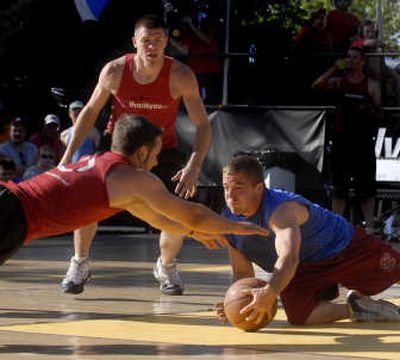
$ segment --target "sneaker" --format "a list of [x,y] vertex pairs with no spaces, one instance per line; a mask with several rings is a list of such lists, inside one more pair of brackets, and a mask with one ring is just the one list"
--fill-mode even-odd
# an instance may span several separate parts
[[168,264],[162,264],[160,256],[154,266],[153,273],[155,278],[160,284],[160,289],[163,294],[170,295],[183,295],[184,286],[182,281],[177,270],[177,266],[175,262]]
[[82,293],[84,289],[84,284],[90,281],[91,277],[91,273],[89,265],[90,260],[87,258],[81,262],[79,262],[72,256],[70,263],[69,268],[66,275],[62,281],[61,286],[62,292],[66,293],[77,294]]
[[400,321],[400,309],[396,305],[384,300],[374,300],[367,296],[364,296],[357,292],[358,291],[350,290],[347,296],[347,302],[350,313],[351,318],[353,321],[364,322],[369,322]]

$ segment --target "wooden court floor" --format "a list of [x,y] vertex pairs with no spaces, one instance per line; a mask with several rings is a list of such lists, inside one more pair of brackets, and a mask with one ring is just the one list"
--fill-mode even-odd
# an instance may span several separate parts
[[[221,300],[229,282],[230,276],[226,253],[222,250],[211,252],[192,241],[187,241],[180,256],[180,271],[187,285],[185,296],[161,296],[152,277],[153,262],[157,255],[157,235],[117,233],[101,233],[97,237],[92,248],[92,260],[93,280],[81,295],[73,296],[60,293],[59,284],[68,264],[71,253],[71,236],[54,237],[33,242],[0,268],[0,359],[136,359],[227,359],[231,360],[288,359],[300,360],[355,359],[400,359],[400,323],[370,324],[351,323],[346,321],[327,326],[301,327],[292,326],[287,323],[284,313],[280,308],[274,322],[258,333],[245,333],[229,326],[220,324],[211,310],[214,303]],[[400,284],[382,294],[400,305]]]

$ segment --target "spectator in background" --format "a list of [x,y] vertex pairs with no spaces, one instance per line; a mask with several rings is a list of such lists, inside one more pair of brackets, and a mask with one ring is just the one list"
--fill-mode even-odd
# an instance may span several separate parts
[[[382,95],[386,106],[400,106],[400,77],[398,73],[386,65],[384,56],[377,54],[368,56],[366,58],[365,70],[368,77],[379,82],[382,89]],[[359,36],[353,43],[351,47],[359,47],[368,53],[379,53],[381,50],[386,51],[396,51],[378,38],[378,34],[374,22],[370,20],[364,20],[360,27]]]
[[[85,137],[82,143],[75,152],[72,157],[72,162],[74,163],[78,161],[83,155],[89,155],[94,154],[99,145],[100,139],[100,134],[96,127],[92,127],[87,137]],[[73,128],[80,113],[84,106],[83,102],[79,101],[73,101],[69,106],[69,111],[68,113],[73,125],[64,130],[61,134],[61,140],[66,147],[69,144]]]
[[196,26],[191,17],[187,15],[182,18],[182,23],[184,24],[180,38],[175,39],[171,37],[170,42],[178,57],[184,57],[187,63],[195,73],[199,83],[200,93],[204,102],[210,104],[219,104],[221,101],[221,95],[219,89],[221,88],[219,74],[220,70],[218,58],[217,30],[218,20],[210,15],[199,13]]
[[333,51],[345,54],[349,48],[352,42],[357,35],[360,22],[358,17],[350,13],[350,7],[353,1],[354,0],[333,0],[335,8],[328,13],[327,24],[327,29],[330,33],[332,37],[332,41]]
[[295,98],[298,99],[304,96],[305,100],[310,98],[309,93],[312,81],[323,71],[329,66],[329,57],[322,55],[332,50],[332,39],[331,34],[326,30],[327,20],[327,13],[326,9],[321,7],[311,12],[310,18],[307,24],[301,28],[296,37],[293,56],[294,68],[294,75],[296,87]]
[[56,157],[53,148],[47,145],[42,145],[39,150],[39,154],[37,164],[34,165],[27,168],[23,175],[23,181],[31,178],[53,168],[56,164]]
[[35,164],[37,160],[37,147],[33,144],[24,140],[26,133],[26,128],[23,118],[18,117],[11,121],[10,127],[9,140],[0,145],[0,152],[3,156],[7,157],[13,161],[16,167],[16,172],[14,180],[15,182],[19,182],[22,178],[23,173],[25,172],[26,168]]
[[13,161],[12,160],[5,157],[0,157],[0,181],[6,182],[8,181],[12,181],[16,174],[16,167]]
[[381,99],[379,84],[366,76],[362,70],[365,62],[363,53],[360,48],[350,48],[345,59],[340,59],[314,82],[313,87],[318,90],[325,91],[335,91],[337,104],[335,127],[333,136],[332,159],[333,193],[332,210],[340,215],[344,214],[347,200],[349,195],[349,189],[354,188],[356,198],[360,201],[364,219],[368,224],[373,223],[376,187],[375,179],[376,173],[375,145],[373,139],[376,129],[377,121],[380,115]]
[[33,134],[29,140],[31,143],[35,144],[38,149],[45,145],[50,146],[54,151],[56,155],[56,160],[59,161],[62,157],[64,153],[65,149],[65,145],[60,139],[60,131],[61,123],[60,119],[57,115],[53,114],[47,114],[44,119],[44,123],[41,132]]
[[[362,48],[364,52],[369,52],[373,53],[379,51],[379,49],[384,47],[385,45],[382,41],[377,38],[377,33],[374,22],[370,20],[364,20],[360,26],[359,32],[359,36],[351,45],[351,47],[355,47]],[[380,56],[366,56],[365,70],[368,76],[374,80],[381,81],[385,65],[384,62],[384,58]]]

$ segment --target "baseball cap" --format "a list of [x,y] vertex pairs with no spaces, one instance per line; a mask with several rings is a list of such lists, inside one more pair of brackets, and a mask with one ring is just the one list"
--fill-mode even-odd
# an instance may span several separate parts
[[74,101],[69,104],[69,111],[71,111],[75,109],[82,109],[84,107],[84,103],[82,101],[76,100],[78,101]]
[[25,126],[25,122],[23,118],[19,117],[17,117],[13,119],[10,123],[10,125],[16,125]]
[[60,118],[57,115],[53,114],[47,114],[44,119],[44,124],[46,125],[50,125],[48,124],[54,123],[58,125],[59,127],[61,124]]

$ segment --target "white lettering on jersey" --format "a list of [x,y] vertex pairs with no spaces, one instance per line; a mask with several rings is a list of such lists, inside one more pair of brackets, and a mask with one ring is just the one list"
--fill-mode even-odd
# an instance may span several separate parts
[[55,178],[61,182],[64,186],[68,186],[71,184],[68,182],[60,176],[57,174],[52,173],[47,171],[46,174]]

